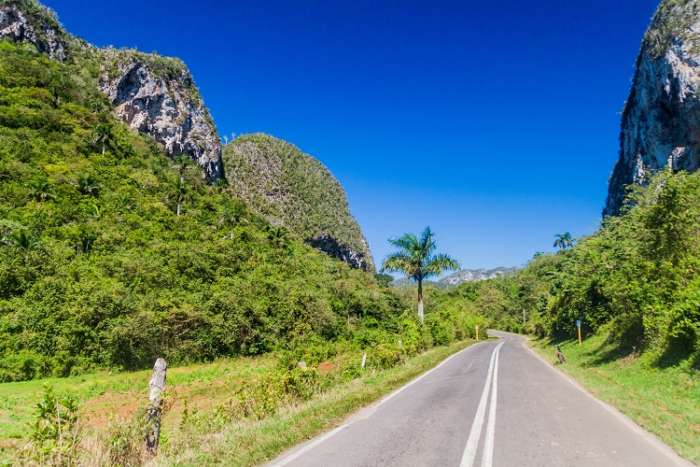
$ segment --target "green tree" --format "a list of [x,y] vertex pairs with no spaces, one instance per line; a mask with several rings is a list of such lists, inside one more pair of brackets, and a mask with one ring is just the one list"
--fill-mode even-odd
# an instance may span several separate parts
[[553,246],[562,250],[566,250],[571,248],[575,245],[575,240],[569,232],[564,233],[555,235],[555,240]]
[[188,189],[185,176],[188,170],[191,166],[191,160],[186,156],[180,155],[175,158],[176,165],[172,166],[178,171],[178,178],[176,188],[177,192],[176,211],[176,216],[180,216],[182,212],[182,208]]
[[417,283],[418,316],[422,324],[424,320],[423,280],[429,277],[438,275],[445,271],[458,269],[459,265],[457,261],[445,254],[435,254],[436,247],[435,236],[430,227],[426,227],[419,237],[413,234],[407,233],[396,239],[390,239],[389,243],[400,250],[391,254],[384,260],[382,271],[401,272]]
[[100,150],[102,155],[104,155],[107,147],[113,137],[113,126],[110,121],[106,120],[97,125],[93,128],[91,138],[91,142],[96,149]]

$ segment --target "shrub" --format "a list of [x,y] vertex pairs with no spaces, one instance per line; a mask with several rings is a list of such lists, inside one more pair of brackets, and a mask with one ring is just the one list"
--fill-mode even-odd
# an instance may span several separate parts
[[45,386],[43,398],[37,405],[37,413],[30,437],[30,444],[19,454],[24,458],[42,465],[59,466],[73,466],[78,464],[79,446],[81,438],[81,433],[78,421],[78,406],[76,400],[69,396],[60,398],[56,396],[50,386]]
[[142,465],[146,455],[144,439],[145,435],[144,430],[144,418],[146,415],[145,410],[141,409],[131,419],[125,420],[113,420],[108,428],[105,438],[105,442],[106,456],[110,465],[125,467],[134,467]]

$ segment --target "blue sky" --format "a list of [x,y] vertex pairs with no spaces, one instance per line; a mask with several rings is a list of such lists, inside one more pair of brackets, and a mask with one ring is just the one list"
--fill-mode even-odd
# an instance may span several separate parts
[[440,249],[457,257],[466,268],[523,265],[536,251],[550,251],[555,232],[571,231],[576,237],[596,230],[607,190],[607,180],[617,156],[620,112],[627,94],[641,37],[657,5],[657,0],[606,0],[378,1],[224,1],[46,0],[70,31],[97,45],[125,46],[181,57],[190,67],[222,135],[263,131],[290,141],[326,164],[346,189],[353,214],[357,217],[379,262],[390,251],[385,239],[429,225],[437,232]]

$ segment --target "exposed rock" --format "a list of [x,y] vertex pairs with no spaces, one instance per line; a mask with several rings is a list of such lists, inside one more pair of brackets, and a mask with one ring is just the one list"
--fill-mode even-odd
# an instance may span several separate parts
[[108,49],[102,52],[105,64],[100,80],[100,88],[108,97],[118,116],[132,128],[150,135],[164,146],[169,156],[187,155],[203,169],[206,180],[215,181],[223,178],[223,166],[221,158],[221,144],[214,124],[207,109],[202,103],[189,71],[183,63],[178,60],[124,50]]
[[230,187],[233,194],[245,200],[248,205],[274,225],[283,225],[310,245],[359,269],[374,270],[369,248],[357,222],[350,213],[345,193],[341,185],[323,164],[285,141],[263,134],[240,136],[224,148],[224,160]]
[[335,238],[328,234],[323,234],[314,238],[307,238],[306,242],[313,247],[331,256],[341,260],[358,269],[369,270],[371,266],[365,254],[353,250],[349,247],[341,243]]
[[627,185],[634,184],[644,184],[650,175],[661,169],[696,171],[700,165],[700,97],[697,92],[700,85],[700,0],[665,0],[659,7],[645,35],[637,61],[632,88],[623,112],[620,139],[620,156],[611,176],[604,215],[617,215],[624,204]]
[[17,42],[25,42],[33,44],[40,52],[45,53],[53,59],[62,61],[66,59],[67,53],[66,35],[52,12],[35,2],[28,0],[2,0],[0,4],[0,38],[7,39]]
[[176,59],[141,53],[132,50],[96,49],[65,32],[52,12],[34,0],[0,0],[0,37],[17,42],[31,43],[41,52],[56,60],[66,61],[70,51],[85,47],[90,50],[90,55],[102,60],[102,72],[98,86],[108,97],[115,109],[115,113],[132,128],[150,136],[163,145],[169,156],[185,155],[195,161],[203,169],[204,177],[211,182],[225,179],[221,156],[221,145],[216,128],[207,109],[203,104],[190,72],[182,62]]

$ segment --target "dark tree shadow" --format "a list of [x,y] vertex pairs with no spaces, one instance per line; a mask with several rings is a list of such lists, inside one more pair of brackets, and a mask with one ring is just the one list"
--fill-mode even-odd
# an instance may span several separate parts
[[700,368],[700,353],[694,356],[695,339],[690,336],[680,336],[682,337],[670,338],[666,345],[664,351],[655,363],[659,368],[667,368],[676,366],[682,362],[691,359],[690,366],[694,369]]
[[640,353],[642,349],[644,332],[641,317],[636,315],[619,317],[613,329],[607,337],[607,339],[589,353],[592,358],[585,366],[594,366],[604,364]]

